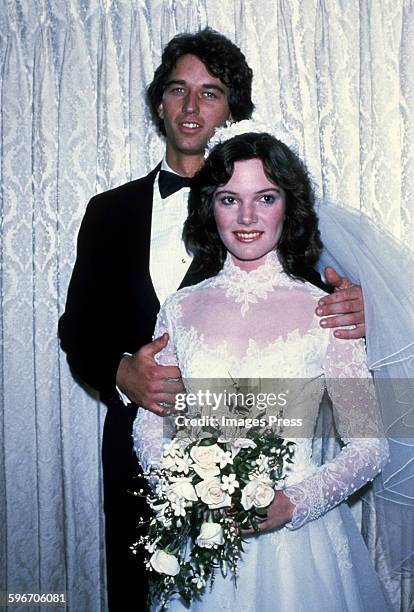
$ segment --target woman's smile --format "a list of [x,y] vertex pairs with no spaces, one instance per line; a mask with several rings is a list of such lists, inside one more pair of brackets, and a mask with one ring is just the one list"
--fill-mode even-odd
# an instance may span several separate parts
[[264,172],[262,161],[256,158],[235,162],[232,176],[227,183],[218,187],[214,196],[214,216],[220,238],[226,248],[231,254],[236,265],[247,271],[254,269],[261,265],[269,252],[275,249],[282,232],[285,213],[285,191],[269,179]]
[[234,231],[233,233],[239,242],[248,243],[253,242],[257,240],[262,236],[264,232],[260,231],[252,231],[248,232],[244,231]]

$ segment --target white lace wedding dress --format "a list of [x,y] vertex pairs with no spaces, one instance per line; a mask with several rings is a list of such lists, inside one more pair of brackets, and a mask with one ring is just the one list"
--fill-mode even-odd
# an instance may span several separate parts
[[[168,331],[171,340],[158,361],[164,364],[178,364],[185,380],[227,378],[295,379],[295,385],[302,385],[301,401],[287,401],[282,418],[304,417],[308,424],[316,422],[323,390],[327,389],[333,403],[336,427],[344,443],[343,450],[330,462],[318,467],[312,459],[312,437],[297,438],[293,427],[283,435],[296,440],[294,463],[285,481],[285,492],[296,506],[291,524],[273,532],[250,537],[245,546],[236,587],[230,576],[224,577],[217,570],[213,589],[208,588],[200,601],[193,601],[190,609],[195,611],[258,612],[384,612],[391,609],[352,516],[344,500],[377,474],[388,460],[388,448],[385,439],[368,436],[367,432],[375,432],[378,419],[372,387],[365,359],[364,341],[338,341],[329,330],[320,328],[314,309],[323,292],[312,285],[291,279],[284,273],[275,253],[270,253],[261,267],[249,273],[240,270],[228,256],[222,271],[215,277],[171,295],[160,310],[155,336]],[[160,460],[163,441],[163,419],[140,408],[134,426],[135,449],[143,467]],[[170,603],[169,611],[185,611],[185,607],[178,597]]]

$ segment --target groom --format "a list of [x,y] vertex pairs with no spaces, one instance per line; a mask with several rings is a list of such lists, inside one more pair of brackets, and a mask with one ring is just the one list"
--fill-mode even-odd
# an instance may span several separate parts
[[[253,108],[251,97],[252,72],[240,50],[221,34],[207,29],[194,34],[184,34],[174,37],[165,48],[161,62],[148,89],[148,100],[157,127],[166,138],[166,153],[161,163],[145,177],[94,197],[89,203],[79,232],[77,257],[68,291],[66,309],[59,323],[59,334],[71,368],[84,381],[98,391],[108,407],[103,438],[104,494],[109,609],[113,610],[128,609],[133,602],[139,607],[145,596],[141,586],[139,596],[134,583],[144,578],[144,569],[130,553],[129,547],[137,538],[136,524],[141,502],[127,492],[141,486],[135,478],[139,469],[132,447],[131,431],[138,404],[162,416],[174,402],[175,394],[183,391],[179,368],[156,365],[155,356],[168,342],[167,336],[151,341],[160,304],[168,294],[183,286],[191,285],[203,280],[184,248],[181,238],[182,226],[186,217],[189,180],[202,164],[204,147],[215,128],[230,119],[237,121],[250,118]],[[325,303],[317,312],[322,315],[344,314],[324,321],[328,327],[356,324],[356,330],[336,332],[344,338],[364,335],[361,289],[352,286],[324,298]],[[331,270],[327,277],[339,288],[348,284]]]

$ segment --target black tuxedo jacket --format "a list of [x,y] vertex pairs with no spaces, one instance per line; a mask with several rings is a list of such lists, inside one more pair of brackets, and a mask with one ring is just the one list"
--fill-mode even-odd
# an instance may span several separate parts
[[[124,352],[133,353],[152,340],[157,315],[160,305],[151,280],[149,267],[153,187],[159,165],[147,176],[96,196],[89,202],[78,234],[77,257],[69,286],[65,311],[59,322],[59,333],[62,347],[74,374],[100,393],[100,397],[108,406],[104,427],[102,447],[108,594],[110,609],[120,610],[124,601],[129,603],[135,598],[136,578],[140,575],[141,597],[145,600],[145,569],[141,552],[134,557],[130,551],[130,545],[138,539],[137,521],[139,516],[147,516],[144,499],[129,494],[145,485],[141,479],[136,480],[140,470],[133,448],[132,427],[137,409],[136,405],[123,406],[116,390],[116,372]],[[196,266],[194,260],[182,281],[181,286],[194,284],[205,278],[195,272]]]
[[[89,202],[78,236],[77,257],[69,287],[65,312],[59,322],[59,333],[62,347],[74,372],[89,385],[100,392],[102,398],[108,405],[117,400],[115,385],[117,368],[124,352],[133,353],[151,340],[160,305],[150,277],[149,266],[153,186],[159,165],[149,175],[96,196]],[[191,285],[203,280],[204,276],[197,272],[194,260],[179,286]]]

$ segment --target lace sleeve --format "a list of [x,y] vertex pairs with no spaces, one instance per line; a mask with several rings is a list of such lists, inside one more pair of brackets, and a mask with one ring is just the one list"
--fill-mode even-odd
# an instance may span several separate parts
[[[134,450],[144,471],[148,470],[159,465],[162,454],[164,443],[171,437],[168,433],[168,425],[164,418],[157,415],[139,406],[133,429]],[[173,316],[174,310],[171,306],[170,300],[168,298],[159,312],[153,337],[154,339],[161,336],[166,331],[169,335],[169,341],[167,345],[156,357],[156,361],[162,365],[178,365],[175,350]]]
[[341,502],[377,475],[389,460],[388,443],[381,436],[381,423],[376,400],[373,382],[366,364],[364,341],[338,340],[331,333],[324,365],[326,387],[333,404],[336,428],[344,443],[343,450],[331,461],[323,465],[311,476],[299,483],[286,488],[285,492],[295,505],[292,521],[286,526],[291,529],[297,529],[306,523],[319,517]]

